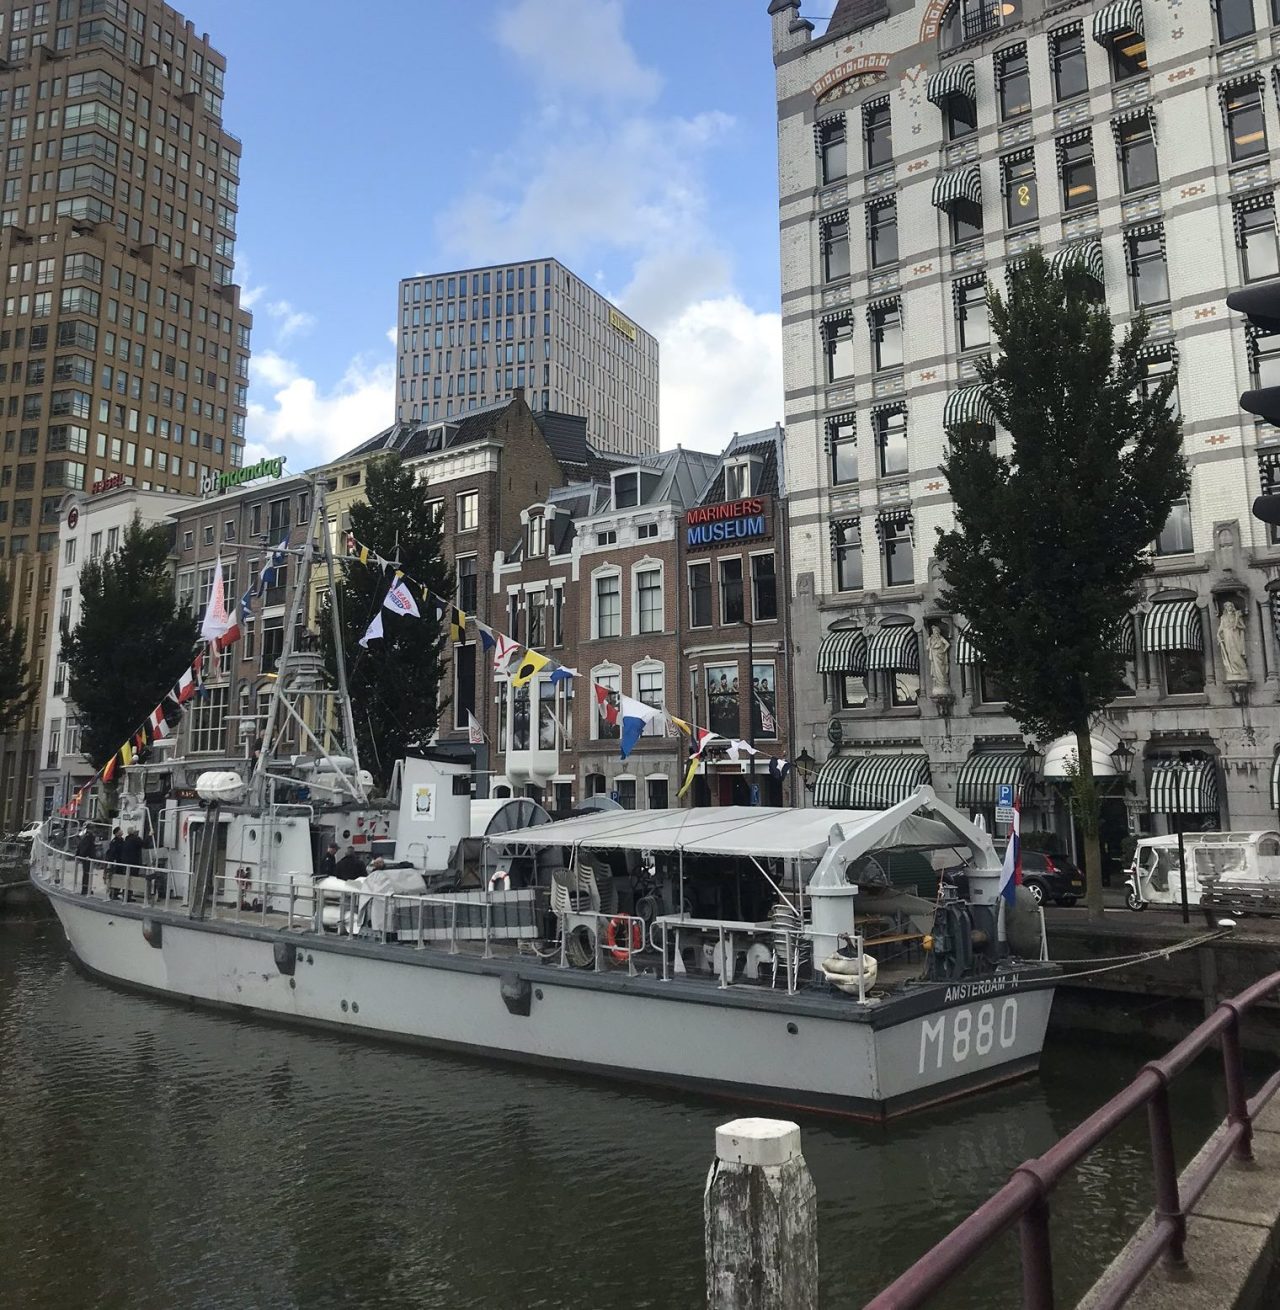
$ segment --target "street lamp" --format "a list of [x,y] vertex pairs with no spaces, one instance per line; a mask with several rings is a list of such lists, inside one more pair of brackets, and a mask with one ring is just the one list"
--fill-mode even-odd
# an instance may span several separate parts
[[1110,754],[1118,777],[1127,778],[1131,771],[1135,755],[1133,748],[1126,740],[1120,739]]
[[1043,763],[1044,757],[1037,747],[1034,741],[1028,741],[1025,745],[1022,754],[1024,769],[1026,773],[1034,777],[1038,774]]
[[795,760],[795,776],[798,781],[798,786],[793,782],[793,805],[798,800],[803,801],[804,791],[813,789],[813,785],[808,781],[814,761],[807,748],[802,748]]

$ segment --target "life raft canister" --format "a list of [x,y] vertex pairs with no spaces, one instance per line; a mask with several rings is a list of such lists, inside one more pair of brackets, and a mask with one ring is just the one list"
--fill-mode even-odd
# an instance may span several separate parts
[[[605,944],[615,962],[624,964],[631,954],[639,951],[643,944],[643,938],[639,922],[618,914],[610,919],[605,932]],[[628,934],[628,924],[630,924],[630,952],[622,943],[626,942]]]

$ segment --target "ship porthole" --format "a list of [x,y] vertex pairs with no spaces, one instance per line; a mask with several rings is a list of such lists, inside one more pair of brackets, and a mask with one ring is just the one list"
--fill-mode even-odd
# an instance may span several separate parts
[[248,833],[248,836],[251,841],[257,841],[257,834],[256,829],[251,828]]
[[798,1025],[793,1022],[788,1022],[786,1026],[786,1030],[789,1035],[794,1035],[798,1034]]
[[291,989],[296,989],[296,979],[291,977],[289,980],[289,984]]
[[348,1010],[348,1003],[344,998],[341,1002],[341,1009],[344,1013]]
[[277,831],[274,835],[274,842],[278,845],[282,844],[283,838],[282,833]]
[[541,988],[535,990],[535,995],[536,999],[541,1000],[543,999],[543,993]]
[[357,1002],[352,1002],[351,1007],[352,1013],[359,1013],[359,1006]]

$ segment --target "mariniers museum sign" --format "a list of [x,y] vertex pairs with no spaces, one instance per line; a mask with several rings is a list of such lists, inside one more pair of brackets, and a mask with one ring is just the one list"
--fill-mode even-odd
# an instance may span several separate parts
[[711,546],[738,540],[767,536],[769,531],[767,519],[768,499],[764,497],[754,497],[735,501],[695,507],[686,513],[685,520],[688,547]]

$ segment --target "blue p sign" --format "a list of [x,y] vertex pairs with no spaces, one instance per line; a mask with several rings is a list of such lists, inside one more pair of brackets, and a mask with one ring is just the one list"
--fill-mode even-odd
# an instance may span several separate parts
[[1014,803],[1014,788],[1012,784],[997,784],[997,806],[1012,808]]

